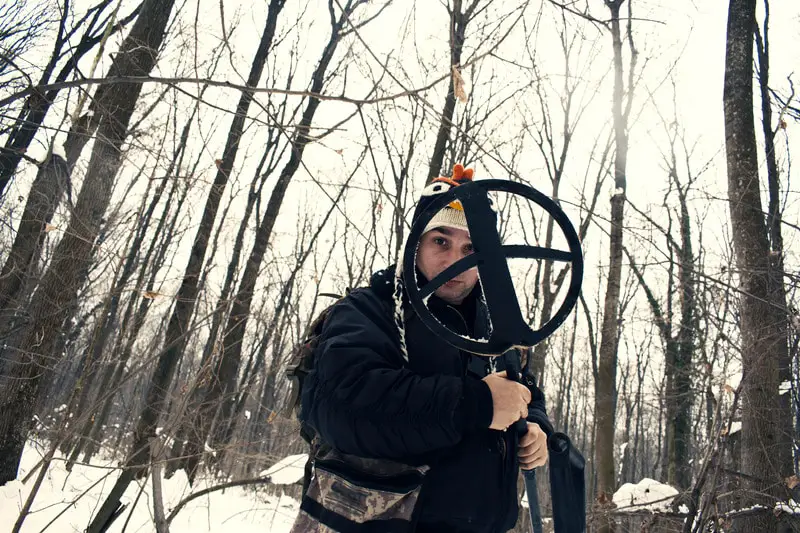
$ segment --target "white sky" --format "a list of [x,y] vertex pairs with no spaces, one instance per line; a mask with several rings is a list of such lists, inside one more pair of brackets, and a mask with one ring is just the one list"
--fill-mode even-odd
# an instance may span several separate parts
[[[727,217],[722,100],[727,2],[638,0],[634,4],[634,40],[639,51],[637,92],[632,115],[628,169],[628,198],[663,222],[662,200],[667,181],[660,154],[668,148],[660,115],[672,121],[673,81],[679,128],[684,131],[687,145],[695,147],[690,163],[695,173],[704,168],[691,201],[697,215],[707,214],[703,228],[710,270],[727,263]],[[448,73],[446,14],[440,1],[397,1],[359,33],[381,62],[390,54],[387,70],[407,88],[421,87]],[[610,125],[610,36],[587,22],[567,14],[569,35],[581,34],[570,60],[574,80],[580,80],[576,98],[587,106],[574,138],[561,193],[567,211],[577,223],[578,210],[573,207],[585,179],[591,180],[596,168],[589,152],[594,142],[608,133]],[[302,168],[289,189],[275,233],[273,249],[283,254],[292,247],[300,213],[309,212],[321,218],[329,204],[309,175],[324,183],[331,197],[353,168],[366,139],[357,116],[323,141],[307,148]],[[529,88],[524,98],[510,99],[497,114],[492,135],[478,134],[489,154],[475,164],[477,178],[506,178],[501,161],[549,193],[542,159],[529,138],[521,137],[523,121],[536,123],[538,104]],[[195,39],[198,44],[197,60],[202,62],[221,37],[218,0],[185,3],[179,22],[156,74],[170,76],[178,72],[190,76]],[[513,65],[526,62],[523,28],[518,24],[492,57],[481,60],[477,83],[467,68],[463,72],[472,102],[496,101],[535,80],[529,69]],[[292,42],[297,38],[302,59],[295,76],[295,88],[305,88],[328,33],[326,2],[319,0],[286,3],[278,35],[285,35],[290,21],[298,19],[302,30],[281,43],[276,61],[285,63]],[[550,108],[557,111],[563,82],[563,58],[556,39],[561,13],[548,2],[530,2],[523,20],[529,30],[539,21],[535,36],[528,41],[546,84]],[[239,20],[216,78],[241,82],[246,76],[263,24],[267,3],[225,2],[226,23]],[[800,59],[796,53],[800,31],[800,8],[795,0],[771,1],[771,84],[784,95],[788,92],[787,76],[800,71]],[[225,199],[233,194],[237,200],[224,224],[227,240],[212,274],[209,299],[217,295],[249,181],[263,145],[264,128],[249,126]],[[231,116],[205,108],[193,135],[193,151],[204,152],[198,179],[212,180],[215,158],[220,157]],[[336,54],[350,59],[346,96],[365,97],[370,87],[364,80],[381,72],[361,42],[352,37]],[[597,283],[607,259],[603,229],[594,227],[584,244],[587,256],[585,293],[590,304],[603,293]],[[207,191],[198,186],[190,203],[192,221],[163,291],[170,295],[176,288]],[[626,243],[644,258],[662,260],[663,238],[653,235],[654,248],[636,237],[650,232],[628,209],[630,230],[626,232]],[[387,160],[378,161],[380,176],[367,160],[358,170],[353,187],[371,188],[391,181]],[[436,132],[429,125],[414,159],[416,191],[422,186]],[[317,127],[330,127],[354,110],[350,104],[323,102],[314,120]],[[360,227],[370,221],[370,209],[364,193],[352,192],[347,203],[348,218]],[[503,32],[515,21],[517,2],[497,1],[487,24],[499,21]],[[464,59],[493,46],[474,25],[467,34]],[[210,89],[205,100],[232,111],[239,96],[232,90]],[[786,171],[786,145],[798,147],[792,135],[798,124],[789,120],[787,132],[778,135],[779,159]],[[789,182],[785,220],[798,225],[797,188]],[[122,184],[149,160],[132,152],[120,177]],[[423,96],[437,113],[444,100],[445,80]],[[784,235],[790,268],[796,265],[796,233],[788,228]],[[390,256],[382,242],[390,228],[384,223],[377,243],[355,242],[356,249],[377,245],[388,261]],[[409,120],[398,111],[393,133],[402,144]],[[165,114],[151,118],[157,128],[146,132],[142,144],[159,136]],[[321,282],[320,291],[342,290],[341,281],[330,275]],[[53,131],[43,132],[29,155],[41,155]],[[601,0],[590,0],[591,14],[600,19],[608,18]],[[32,176],[30,172],[16,182],[13,197],[24,194]],[[611,189],[608,185],[599,198],[599,212],[605,218]],[[402,90],[387,74],[380,89],[388,94]],[[135,208],[144,187],[138,187],[124,200],[127,207]],[[513,158],[507,143],[524,138],[522,152]],[[97,73],[102,74],[109,65],[106,52]],[[343,85],[339,78],[328,91],[339,93]],[[645,321],[650,312],[639,304],[638,312]],[[372,1],[365,11],[373,14],[380,4]],[[134,2],[125,1],[121,12],[126,14]],[[653,268],[654,284],[664,275]],[[199,20],[198,34],[193,29],[196,12]],[[783,172],[784,191],[791,176]],[[187,108],[191,103],[187,97],[178,103]],[[368,118],[376,107],[364,106]],[[147,86],[152,95],[161,87]],[[49,125],[57,126],[55,113]],[[411,107],[407,98],[398,103]],[[497,77],[488,84],[491,71]]]

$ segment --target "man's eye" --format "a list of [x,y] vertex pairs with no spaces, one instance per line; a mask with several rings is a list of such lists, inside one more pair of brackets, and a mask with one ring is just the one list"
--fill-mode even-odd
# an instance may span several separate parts
[[434,237],[434,243],[439,246],[444,246],[448,243],[447,242],[444,238],[440,237],[436,237],[435,239]]
[[466,244],[463,248],[465,254],[470,254],[474,252],[474,248],[472,244],[468,244],[467,246]]

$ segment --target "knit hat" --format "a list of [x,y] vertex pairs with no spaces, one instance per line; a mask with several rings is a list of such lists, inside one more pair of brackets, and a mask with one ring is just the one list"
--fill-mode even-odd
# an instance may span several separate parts
[[[441,176],[435,179],[423,189],[420,199],[417,204],[412,219],[412,224],[416,223],[420,216],[440,194],[444,194],[454,187],[472,181],[474,171],[470,168],[465,169],[463,165],[457,163],[453,168],[452,177]],[[437,227],[450,227],[469,231],[463,207],[459,201],[455,200],[435,214],[425,227],[423,234]]]

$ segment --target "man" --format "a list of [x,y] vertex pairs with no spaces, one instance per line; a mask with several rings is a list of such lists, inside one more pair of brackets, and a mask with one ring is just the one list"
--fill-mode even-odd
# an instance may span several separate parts
[[[530,469],[544,464],[547,459],[546,438],[537,421],[547,420],[543,394],[506,378],[501,357],[496,360],[461,352],[432,333],[409,306],[399,277],[392,268],[374,273],[369,288],[354,290],[330,311],[319,339],[314,370],[309,375],[302,395],[302,418],[316,431],[321,441],[340,453],[370,461],[371,468],[385,464],[423,465],[420,476],[394,475],[390,483],[381,483],[394,468],[379,468],[380,476],[358,470],[340,460],[316,463],[317,472],[336,476],[318,482],[330,491],[315,490],[314,498],[305,498],[301,513],[315,514],[327,526],[318,531],[413,531],[417,533],[492,533],[512,530],[517,520],[517,468]],[[418,248],[417,273],[420,286],[473,251],[464,211],[456,201],[435,215],[425,229]],[[442,285],[428,301],[429,310],[449,329],[474,338],[482,337],[489,324],[475,267]],[[472,178],[472,170],[456,165],[451,178],[439,178],[425,189],[413,215],[415,221],[437,195]],[[528,432],[520,439],[508,428],[521,418],[528,418]],[[385,508],[391,505],[414,505],[413,513],[390,514]],[[337,512],[326,514],[325,505],[336,507]],[[392,501],[391,493],[404,495]]]

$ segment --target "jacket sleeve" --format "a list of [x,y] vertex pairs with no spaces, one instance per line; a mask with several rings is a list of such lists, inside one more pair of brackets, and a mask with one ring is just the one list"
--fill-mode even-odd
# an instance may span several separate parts
[[386,308],[374,295],[365,291],[352,294],[331,310],[319,340],[315,364],[303,393],[304,418],[320,435],[322,439],[342,452],[365,457],[401,460],[449,447],[459,442],[467,432],[488,428],[491,423],[493,412],[491,393],[487,384],[473,377],[461,377],[443,375],[421,376],[404,367],[399,345],[399,334]]

